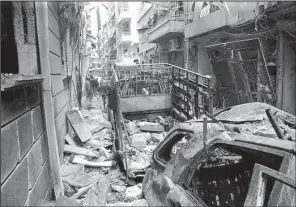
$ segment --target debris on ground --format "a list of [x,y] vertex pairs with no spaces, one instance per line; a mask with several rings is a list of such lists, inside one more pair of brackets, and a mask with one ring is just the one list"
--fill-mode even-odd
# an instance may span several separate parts
[[142,185],[140,184],[130,187],[129,186],[126,190],[126,200],[128,201],[132,201],[140,199],[143,197],[142,190]]
[[92,135],[90,131],[86,126],[84,123],[84,121],[78,111],[74,110],[76,111],[71,111],[66,113],[66,115],[69,121],[75,132],[78,136],[81,141],[84,142],[92,138]]

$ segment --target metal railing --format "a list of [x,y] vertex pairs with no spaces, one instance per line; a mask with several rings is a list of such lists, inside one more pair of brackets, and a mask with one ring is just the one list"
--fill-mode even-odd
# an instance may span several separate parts
[[202,75],[192,71],[173,65],[166,63],[159,63],[157,64],[140,64],[129,66],[117,66],[115,72],[115,73],[119,80],[120,84],[120,91],[119,93],[121,98],[137,96],[163,94],[172,94],[172,106],[189,119],[200,116],[204,111],[213,114],[213,90],[211,86],[211,77]]

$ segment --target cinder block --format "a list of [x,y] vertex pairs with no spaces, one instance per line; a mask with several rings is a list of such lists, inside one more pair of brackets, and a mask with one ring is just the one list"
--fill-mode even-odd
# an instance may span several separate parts
[[20,152],[20,157],[23,158],[24,156],[28,151],[31,147],[33,143],[33,135],[32,118],[31,111],[28,112],[22,116],[17,120],[19,133]]
[[15,121],[0,129],[2,130],[1,131],[1,183],[3,182],[16,166],[20,156],[19,148],[18,133],[17,122]]
[[47,191],[51,181],[50,166],[50,164],[49,159],[47,159],[39,175],[35,184],[31,190],[29,191],[28,200],[26,201],[26,205],[29,206],[37,206],[41,200],[45,198]]
[[43,105],[40,105],[36,107],[33,111],[33,126],[34,140],[38,139],[44,131],[45,130],[45,126],[43,116],[42,110],[41,106]]
[[41,145],[41,160],[42,165],[44,164],[49,155],[48,139],[46,131],[45,131],[41,137],[40,139]]
[[41,158],[42,157],[41,152],[41,143],[39,139],[34,145],[31,150],[29,154],[29,189],[31,189],[35,182],[40,172],[42,167]]
[[22,206],[25,202],[28,195],[28,162],[26,158],[17,166],[17,167],[10,177],[9,177],[3,185],[1,185],[1,206]]
[[14,91],[5,91],[1,92],[1,126],[2,126],[13,119],[26,111],[26,106],[25,91],[22,87],[21,89],[17,89]]
[[136,137],[132,139],[132,146],[136,148],[141,149],[147,146],[146,140],[145,137]]
[[28,87],[25,88],[26,92],[27,110],[31,109],[41,103],[41,97],[40,88],[39,84],[36,84],[36,85]]

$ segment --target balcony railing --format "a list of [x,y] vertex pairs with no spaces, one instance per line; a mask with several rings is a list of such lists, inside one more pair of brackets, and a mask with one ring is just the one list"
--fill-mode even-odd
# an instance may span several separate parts
[[149,38],[149,42],[152,43],[158,43],[164,40],[165,39],[172,39],[175,37],[180,36],[183,32],[185,27],[184,24],[184,12],[180,12],[176,11],[178,12],[170,12],[164,16],[157,20],[157,22],[148,29]]
[[221,10],[217,10],[211,13],[206,14],[202,11],[194,13],[190,13],[186,15],[185,24],[186,24],[185,31],[185,38],[191,38],[205,33],[214,30],[221,29],[231,24],[230,19],[230,17],[228,11],[224,8],[219,9]]
[[119,46],[121,43],[128,42],[132,42],[133,40],[132,41],[132,36],[130,31],[121,31],[117,36],[116,41]]

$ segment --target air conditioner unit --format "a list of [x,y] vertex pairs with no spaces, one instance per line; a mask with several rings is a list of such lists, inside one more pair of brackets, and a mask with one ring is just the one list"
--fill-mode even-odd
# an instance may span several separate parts
[[173,40],[169,40],[169,51],[176,51],[181,49],[181,43],[180,39],[171,39]]
[[158,50],[154,52],[167,52],[167,48],[162,44],[157,44],[157,46]]

